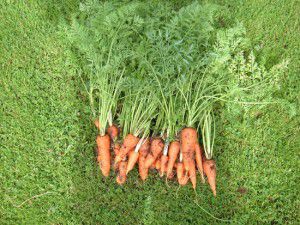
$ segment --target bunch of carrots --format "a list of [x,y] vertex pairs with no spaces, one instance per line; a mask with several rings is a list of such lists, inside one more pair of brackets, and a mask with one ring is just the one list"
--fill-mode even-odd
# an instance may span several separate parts
[[[143,180],[147,179],[149,169],[157,169],[161,177],[166,176],[166,179],[173,179],[176,173],[177,180],[180,185],[186,185],[190,180],[194,189],[196,188],[196,168],[199,172],[202,183],[205,183],[205,175],[214,195],[216,196],[216,165],[215,161],[206,157],[198,141],[197,129],[190,127],[185,128],[180,131],[179,140],[173,141],[169,144],[164,142],[161,138],[157,137],[149,138],[139,138],[131,134],[127,134],[122,144],[116,143],[120,130],[116,125],[111,125],[104,136],[98,135],[96,139],[97,147],[97,161],[104,177],[109,177],[111,168],[118,172],[116,180],[118,184],[122,185],[126,182],[126,178],[129,172],[138,164],[139,177]],[[95,120],[95,125],[99,130],[99,120]]]
[[128,173],[137,165],[141,179],[146,181],[150,169],[157,169],[161,177],[168,179],[176,179],[180,185],[185,185],[190,181],[195,190],[197,183],[197,171],[199,172],[201,182],[205,183],[205,176],[214,195],[216,195],[216,164],[213,153],[215,134],[215,106],[221,101],[225,101],[228,96],[227,75],[228,68],[226,64],[232,55],[226,47],[231,42],[225,41],[217,42],[217,38],[223,38],[224,32],[219,34],[215,19],[215,7],[201,5],[197,2],[177,10],[172,8],[169,3],[149,3],[133,2],[127,3],[90,1],[87,5],[81,4],[81,15],[74,17],[71,28],[71,39],[78,52],[82,66],[79,73],[89,100],[91,116],[98,130],[97,142],[97,160],[103,176],[107,177],[113,169],[117,172],[117,184],[125,184]]

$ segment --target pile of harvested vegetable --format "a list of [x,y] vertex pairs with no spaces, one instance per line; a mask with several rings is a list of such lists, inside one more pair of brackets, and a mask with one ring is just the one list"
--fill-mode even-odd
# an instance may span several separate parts
[[149,169],[157,169],[161,177],[168,179],[176,179],[180,185],[185,185],[190,181],[195,190],[198,170],[200,179],[204,184],[206,177],[214,195],[216,195],[216,161],[214,160],[215,116],[226,102],[240,102],[239,94],[250,87],[255,88],[257,80],[262,85],[265,71],[260,71],[254,61],[246,68],[240,66],[242,60],[252,59],[252,53],[243,52],[248,42],[243,38],[244,32],[243,26],[237,25],[232,28],[224,28],[216,21],[222,12],[218,7],[211,5],[202,5],[195,3],[175,11],[166,3],[141,4],[137,2],[125,3],[98,3],[92,1],[81,6],[81,12],[72,22],[70,38],[79,54],[82,67],[80,75],[89,98],[92,115],[91,119],[96,125],[98,132],[96,140],[97,146],[97,159],[103,176],[109,176],[112,168],[117,172],[116,182],[124,185],[129,172],[138,164],[139,173],[142,180],[147,179]]

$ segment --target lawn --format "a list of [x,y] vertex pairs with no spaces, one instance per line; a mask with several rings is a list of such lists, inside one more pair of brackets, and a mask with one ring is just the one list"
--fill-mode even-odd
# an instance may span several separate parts
[[[198,185],[196,194],[189,185],[179,189],[177,184],[171,182],[169,187],[154,172],[144,184],[138,177],[136,169],[130,175],[126,185],[121,187],[116,184],[114,176],[104,180],[96,163],[94,154],[96,130],[92,124],[88,100],[78,75],[80,64],[67,38],[68,24],[72,15],[79,10],[79,0],[69,0],[62,3],[56,0],[46,1],[14,1],[6,0],[0,2],[0,104],[0,224],[296,224],[300,224],[299,173],[300,123],[299,115],[300,85],[299,71],[300,61],[300,2],[296,0],[278,0],[274,1],[256,0],[245,1],[229,0],[205,0],[204,3],[217,3],[225,8],[220,23],[230,24],[243,23],[247,30],[247,35],[258,61],[267,68],[288,61],[288,67],[281,81],[280,90],[266,92],[267,98],[277,103],[275,104],[245,106],[236,104],[227,104],[218,116],[218,137],[216,141],[216,158],[218,165],[218,196],[214,199],[207,185]],[[190,2],[179,2],[173,4],[175,9]]]

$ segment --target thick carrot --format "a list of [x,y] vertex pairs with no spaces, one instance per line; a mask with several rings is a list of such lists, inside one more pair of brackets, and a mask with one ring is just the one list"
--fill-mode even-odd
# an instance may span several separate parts
[[210,160],[204,159],[203,164],[203,168],[205,175],[206,173],[207,179],[207,180],[210,186],[214,196],[216,196],[216,164],[214,160]]
[[126,180],[126,175],[127,161],[121,161],[119,164],[119,172],[116,179],[117,183],[120,185],[124,184]]
[[189,165],[192,165],[192,161],[194,161],[195,155],[195,151],[196,145],[198,142],[197,132],[196,129],[192,128],[184,128],[181,132],[180,140],[181,142],[181,149],[183,157],[183,161],[185,168],[185,170],[189,171]]
[[115,141],[117,138],[119,134],[119,130],[117,126],[113,124],[109,127],[108,126],[107,132],[109,135],[112,141]]
[[139,174],[142,180],[146,180],[146,179],[148,176],[148,168],[145,167],[145,164],[146,158],[150,150],[150,140],[147,138],[145,142],[142,145],[139,151]]
[[201,148],[199,144],[196,144],[195,155],[197,166],[199,172],[201,176],[201,179],[202,183],[205,183],[204,175],[203,171],[202,156],[202,152]]
[[163,142],[160,138],[156,138],[152,140],[150,148],[150,153],[147,155],[146,162],[145,166],[148,168],[152,165],[155,160],[157,159],[162,152],[164,146]]
[[110,137],[107,135],[102,136],[98,135],[96,140],[98,148],[99,160],[100,169],[101,169],[103,175],[107,177],[108,175],[109,177],[110,167]]
[[168,156],[164,155],[162,155],[161,160],[161,161],[160,176],[162,177],[166,171],[167,170]]
[[121,147],[120,150],[119,154],[116,156],[115,160],[115,164],[116,164],[125,158],[127,154],[128,154],[130,150],[134,150],[133,149],[137,144],[139,140],[139,138],[134,136],[135,135],[129,134],[125,137],[125,138]]
[[131,151],[128,158],[128,162],[126,172],[126,174],[133,169],[136,163],[137,162],[139,157],[139,153],[135,151]]
[[168,178],[171,174],[177,158],[180,150],[180,143],[178,141],[175,141],[171,142],[171,143],[169,147],[168,154],[169,157],[167,167],[167,176]]

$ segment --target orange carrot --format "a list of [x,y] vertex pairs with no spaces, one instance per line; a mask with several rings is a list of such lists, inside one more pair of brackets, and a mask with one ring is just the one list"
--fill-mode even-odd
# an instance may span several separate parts
[[139,152],[139,173],[142,180],[146,180],[146,179],[148,176],[148,168],[145,167],[145,164],[146,158],[149,152],[150,148],[150,142],[148,138],[147,138],[145,142],[143,143]]
[[136,151],[131,151],[128,158],[128,163],[127,165],[126,174],[133,169],[135,165],[138,160],[139,156],[139,153]]
[[183,186],[187,184],[186,183],[188,182],[188,175],[187,177],[186,173],[184,169],[184,166],[182,162],[178,162],[177,165],[176,172],[177,170],[177,175],[178,183]]
[[120,150],[119,154],[116,156],[115,160],[115,164],[116,164],[125,158],[127,154],[128,154],[130,150],[134,150],[133,149],[137,144],[139,140],[139,138],[134,136],[135,135],[129,134],[125,137],[125,138],[121,147]]
[[127,162],[125,161],[121,161],[119,165],[119,172],[116,179],[117,183],[120,185],[124,184],[126,181],[126,174]]
[[150,153],[147,155],[145,167],[146,166],[148,169],[153,163],[159,156],[162,152],[164,145],[161,139],[160,138],[156,138],[152,140],[150,148]]
[[100,170],[101,168],[102,173],[105,177],[109,176],[110,168],[110,139],[108,135],[106,135],[102,136],[98,135],[96,140],[98,148],[99,160]]
[[191,161],[190,161],[188,166],[189,170],[187,171],[193,187],[193,189],[196,189],[196,174],[195,161],[193,160]]
[[199,144],[196,144],[195,155],[197,166],[199,172],[201,176],[201,179],[202,183],[205,183],[204,175],[203,171],[202,158],[202,152],[201,148]]
[[161,160],[161,161],[160,176],[162,177],[166,171],[167,170],[168,156],[164,155],[162,155]]
[[210,186],[214,196],[216,196],[216,164],[214,160],[212,160],[204,159],[203,164],[203,168],[205,175],[206,173],[207,179],[207,180]]
[[171,143],[169,147],[168,155],[169,157],[167,165],[167,177],[169,177],[172,172],[173,168],[175,164],[175,162],[178,156],[180,148],[180,143],[178,141],[175,141],[171,142]]
[[161,167],[161,159],[159,159],[161,158],[157,159],[155,164],[155,168],[159,171]]
[[112,141],[115,141],[117,138],[119,134],[119,130],[117,126],[113,124],[109,127],[108,126],[107,132],[109,135]]
[[183,157],[183,161],[185,168],[188,172],[189,169],[188,166],[189,166],[191,161],[194,161],[194,157],[196,145],[198,142],[197,133],[196,129],[192,128],[184,128],[181,132],[181,148]]

